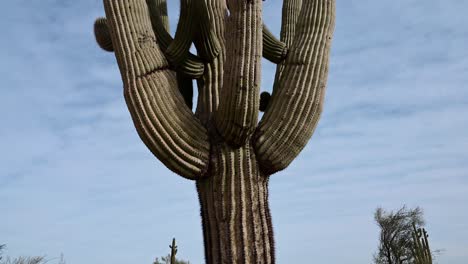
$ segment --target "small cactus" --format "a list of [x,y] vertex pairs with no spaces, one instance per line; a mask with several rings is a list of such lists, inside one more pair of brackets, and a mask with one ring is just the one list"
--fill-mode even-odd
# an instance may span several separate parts
[[177,247],[175,238],[173,238],[172,243],[173,244],[168,246],[171,248],[171,264],[176,264],[176,261]]
[[416,228],[415,224],[413,224],[413,230],[412,237],[413,237],[411,250],[414,258],[414,264],[432,264],[432,254],[429,245],[428,239],[428,235],[425,229],[423,228]]

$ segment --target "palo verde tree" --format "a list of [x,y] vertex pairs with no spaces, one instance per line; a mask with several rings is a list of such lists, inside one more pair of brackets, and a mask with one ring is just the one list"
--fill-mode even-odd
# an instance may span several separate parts
[[[274,263],[274,239],[268,200],[268,182],[271,175],[286,168],[299,154],[313,134],[322,110],[327,79],[330,48],[335,16],[335,0],[283,0],[281,40],[276,39],[262,22],[262,0],[181,0],[180,17],[174,37],[169,34],[166,0],[104,0],[106,18],[98,19],[95,24],[96,40],[103,49],[115,52],[123,82],[125,100],[139,136],[153,154],[174,172],[196,183],[201,210],[206,263]],[[278,64],[272,95],[264,94],[260,96],[261,64],[262,56]],[[196,110],[192,112],[192,82],[195,78],[199,94]],[[261,122],[257,122],[261,105],[264,112]],[[192,42],[197,50],[196,54],[189,52]]]

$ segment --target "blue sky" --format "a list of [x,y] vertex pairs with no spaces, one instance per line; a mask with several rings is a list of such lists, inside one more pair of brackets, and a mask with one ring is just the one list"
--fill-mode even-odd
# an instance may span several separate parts
[[[377,247],[378,229],[373,220],[373,212],[377,206],[395,210],[405,204],[410,207],[421,206],[424,210],[432,248],[445,249],[438,263],[468,264],[468,88],[468,16],[468,0],[407,0],[403,1],[337,0],[337,20],[324,113],[315,135],[295,162],[286,170],[271,178],[271,208],[276,239],[278,263],[343,263],[356,264],[369,263]],[[203,262],[203,245],[198,203],[194,184],[172,173],[153,157],[137,136],[122,96],[122,84],[114,56],[99,49],[93,40],[92,27],[95,18],[104,14],[102,2],[97,0],[17,0],[4,2],[0,11],[0,29],[3,35],[0,45],[0,110],[3,116],[0,131],[0,243],[7,243],[7,255],[47,255],[52,258],[63,252],[68,264],[79,263],[151,263],[154,257],[166,254],[172,237],[178,238],[179,256],[195,264]],[[264,5],[264,18],[273,32],[279,34],[281,1],[267,0]],[[271,90],[275,66],[265,63],[263,74],[263,89]],[[178,16],[177,1],[170,1],[170,15],[173,30]]]

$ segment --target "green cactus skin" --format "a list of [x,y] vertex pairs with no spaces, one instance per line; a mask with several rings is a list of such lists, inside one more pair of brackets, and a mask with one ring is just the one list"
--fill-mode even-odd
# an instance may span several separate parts
[[181,0],[180,9],[180,19],[178,24],[176,33],[174,39],[169,46],[165,52],[166,55],[170,62],[177,65],[186,59],[189,53],[189,50],[193,40],[196,27],[195,19],[198,19],[195,9],[194,4],[195,0]]
[[[174,39],[168,33],[166,0],[104,0],[107,23],[124,85],[124,96],[137,132],[150,151],[171,170],[185,178],[195,180],[201,211],[206,263],[254,263],[275,264],[274,237],[268,201],[268,181],[272,174],[286,168],[299,153],[311,137],[319,119],[322,108],[328,72],[329,55],[334,24],[335,0],[284,0],[282,27],[280,41],[265,29],[262,20],[262,0],[181,0],[181,18]],[[278,64],[276,78],[271,99],[260,101],[261,58],[262,54]],[[196,77],[199,95],[195,113],[190,112],[192,81]],[[204,68],[196,74],[181,75],[187,62],[194,71],[198,62]],[[193,42],[199,55],[191,55],[188,50]],[[257,122],[260,103],[265,112],[260,122]],[[190,107],[180,107],[186,103]]]
[[195,7],[198,20],[198,24],[197,29],[199,33],[194,36],[199,40],[194,42],[197,50],[200,56],[207,61],[211,61],[218,56],[221,47],[218,39],[213,29],[212,22],[210,19],[210,16],[208,12],[208,8],[205,1],[195,1],[194,7]]
[[263,57],[272,62],[277,64],[282,62],[286,57],[287,53],[287,49],[286,44],[278,40],[268,29],[264,24],[263,26]]

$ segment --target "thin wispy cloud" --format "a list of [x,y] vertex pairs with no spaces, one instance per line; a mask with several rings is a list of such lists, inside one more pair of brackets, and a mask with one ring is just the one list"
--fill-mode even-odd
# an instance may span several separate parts
[[[324,112],[315,135],[301,154],[287,170],[271,177],[271,207],[276,238],[278,264],[312,260],[318,263],[370,263],[378,241],[378,228],[373,222],[373,211],[378,205],[393,210],[405,204],[424,208],[432,248],[446,249],[438,263],[463,264],[468,261],[468,135],[468,50],[467,1],[412,0],[404,1],[338,0],[336,25]],[[101,1],[16,0],[5,3],[0,11],[0,29],[3,33],[0,49],[0,90],[2,121],[0,128],[0,212],[0,243],[8,243],[8,255],[40,255],[59,256],[62,251],[68,263],[151,263],[154,257],[166,254],[172,236],[178,239],[180,256],[194,263],[203,263],[203,245],[198,203],[194,184],[172,173],[154,158],[137,136],[123,99],[121,80],[113,54],[102,52],[93,41],[92,26],[95,18],[104,14]],[[281,2],[266,0],[264,17],[271,30],[279,35]],[[271,90],[275,67],[264,62],[262,90]],[[178,15],[178,1],[169,1],[170,19],[174,31]]]

